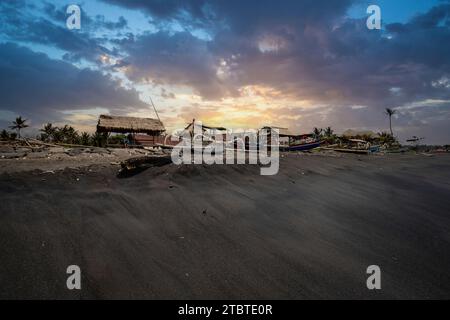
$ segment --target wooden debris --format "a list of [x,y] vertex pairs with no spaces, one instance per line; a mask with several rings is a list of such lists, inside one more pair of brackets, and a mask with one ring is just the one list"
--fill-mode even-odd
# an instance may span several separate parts
[[132,175],[140,172],[151,167],[158,167],[166,165],[171,163],[171,156],[143,156],[139,157],[131,158],[121,162],[121,168],[119,171],[119,175]]

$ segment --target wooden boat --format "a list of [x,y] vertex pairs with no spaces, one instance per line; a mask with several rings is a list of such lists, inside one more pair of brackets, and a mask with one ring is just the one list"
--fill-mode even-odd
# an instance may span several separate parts
[[279,147],[283,150],[281,151],[305,151],[310,150],[316,148],[320,146],[320,141],[316,141],[308,143],[292,144],[287,146]]
[[316,148],[320,147],[320,141],[312,134],[304,134],[298,135],[286,133],[280,133],[280,138],[288,138],[287,144],[280,144],[280,151],[307,151]]
[[326,148],[322,148],[322,150],[330,150],[338,152],[348,153],[361,154],[369,154],[370,152],[369,150],[365,149],[359,149],[341,148],[330,148],[324,147]]
[[324,150],[330,150],[338,152],[348,153],[361,154],[368,154],[375,153],[380,151],[380,146],[376,145],[375,146],[371,146],[366,149],[360,148],[343,148],[327,147],[321,148]]

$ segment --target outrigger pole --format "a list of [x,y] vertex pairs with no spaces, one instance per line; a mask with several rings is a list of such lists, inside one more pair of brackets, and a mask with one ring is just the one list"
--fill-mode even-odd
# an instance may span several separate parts
[[159,121],[161,121],[155,106],[152,100],[151,96],[149,97],[154,110],[157,117]]

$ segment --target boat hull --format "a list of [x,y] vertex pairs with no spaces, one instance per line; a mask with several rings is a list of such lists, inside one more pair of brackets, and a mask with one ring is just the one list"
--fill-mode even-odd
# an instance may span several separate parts
[[310,150],[316,148],[320,146],[320,142],[312,142],[314,143],[309,143],[303,144],[293,145],[283,148],[284,150],[289,151],[305,151]]

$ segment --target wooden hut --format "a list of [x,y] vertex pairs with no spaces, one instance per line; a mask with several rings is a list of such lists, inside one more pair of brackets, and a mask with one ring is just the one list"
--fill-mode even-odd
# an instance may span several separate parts
[[121,116],[100,115],[97,127],[97,132],[102,133],[114,133],[133,134],[134,138],[139,138],[134,134],[148,134],[145,138],[145,145],[153,145],[158,142],[159,137],[165,132],[165,128],[163,124],[160,120],[151,118],[144,118]]

